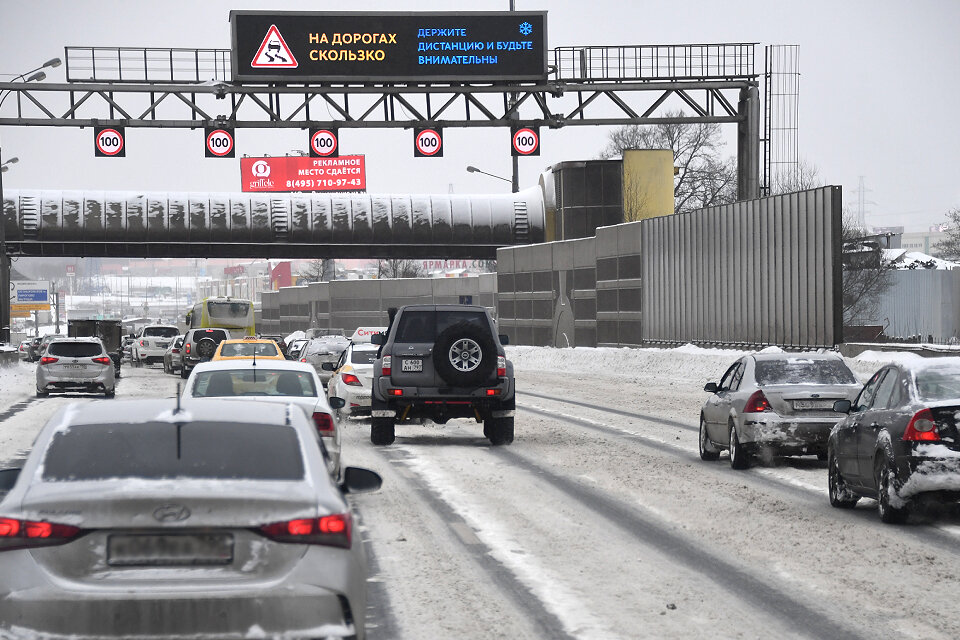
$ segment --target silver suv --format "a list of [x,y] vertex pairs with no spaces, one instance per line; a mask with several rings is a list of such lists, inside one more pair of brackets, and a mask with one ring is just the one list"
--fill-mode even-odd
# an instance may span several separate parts
[[224,340],[231,338],[230,330],[223,328],[197,328],[188,330],[184,336],[181,357],[180,377],[186,379],[194,367],[201,362],[209,361],[214,355],[219,344]]
[[429,419],[441,425],[451,418],[473,418],[484,425],[483,432],[493,445],[510,444],[514,438],[515,387],[512,363],[506,359],[503,344],[507,344],[507,337],[496,333],[494,321],[485,307],[462,305],[410,305],[399,309],[386,334],[374,335],[372,341],[383,346],[373,368],[371,440],[376,445],[387,445],[395,440],[395,424]]
[[99,338],[56,338],[49,343],[36,368],[36,393],[38,397],[46,397],[52,392],[102,392],[106,398],[113,398],[115,394],[115,374],[113,361]]

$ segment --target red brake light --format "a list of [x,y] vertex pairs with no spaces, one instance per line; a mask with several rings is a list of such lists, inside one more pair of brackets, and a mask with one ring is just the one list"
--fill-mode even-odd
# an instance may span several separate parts
[[79,535],[81,530],[74,526],[47,522],[25,521],[0,517],[0,551],[32,547],[60,545],[68,542]]
[[389,356],[383,356],[382,360],[381,369],[383,376],[390,376],[392,371],[392,357],[388,355]]
[[362,385],[359,379],[355,374],[345,373],[340,377],[344,384],[355,386],[362,386]]
[[139,342],[140,346],[145,346],[144,340],[142,338]]
[[388,389],[388,395],[395,396],[402,396],[403,394],[403,390],[401,389]]
[[495,396],[500,395],[501,391],[500,389],[487,389],[486,391],[486,395],[489,396]]
[[308,361],[306,359],[305,357],[300,359],[300,362],[304,363]]
[[191,346],[188,342],[185,346],[185,352],[186,354],[190,354],[191,350]]
[[312,417],[319,435],[326,437],[333,437],[335,433],[335,427],[332,416],[330,414],[323,412],[313,412]]
[[901,440],[908,441],[918,441],[933,442],[940,441],[940,438],[933,414],[930,410],[925,408],[919,411],[911,418],[903,435]]
[[349,513],[329,515],[314,519],[298,519],[274,523],[260,527],[260,532],[274,541],[305,544],[312,544],[351,548],[352,521]]
[[743,411],[746,413],[757,413],[761,412],[772,411],[772,408],[762,391],[758,390],[751,395],[748,400]]
[[50,356],[43,356],[40,360],[40,364],[49,364],[53,363],[58,362],[59,358],[54,357]]
[[93,362],[105,365],[110,364],[112,362],[110,358],[105,356],[101,356],[103,357],[96,357],[92,358]]
[[179,353],[180,351],[179,349],[175,348],[173,350],[172,348],[172,353]]
[[506,377],[506,360],[505,356],[497,356],[497,377]]

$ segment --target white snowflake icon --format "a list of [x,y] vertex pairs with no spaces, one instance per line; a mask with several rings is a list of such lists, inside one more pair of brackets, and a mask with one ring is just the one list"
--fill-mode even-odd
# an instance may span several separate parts
[[524,22],[519,25],[519,30],[521,34],[525,35],[529,35],[532,33],[533,29],[532,25],[528,22]]

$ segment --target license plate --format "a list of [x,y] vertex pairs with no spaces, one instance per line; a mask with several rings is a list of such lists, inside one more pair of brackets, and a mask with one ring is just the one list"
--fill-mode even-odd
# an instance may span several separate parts
[[833,400],[794,400],[793,405],[794,409],[801,410],[808,409],[806,410],[815,409],[832,409],[834,402]]
[[86,365],[80,364],[67,364],[63,366],[67,369],[76,370],[81,370],[86,369]]
[[224,565],[232,563],[234,542],[233,534],[206,534],[148,535],[112,535],[108,537],[107,564],[113,566],[174,566]]
[[401,371],[408,372],[421,372],[423,368],[423,363],[422,359],[402,359],[401,364]]

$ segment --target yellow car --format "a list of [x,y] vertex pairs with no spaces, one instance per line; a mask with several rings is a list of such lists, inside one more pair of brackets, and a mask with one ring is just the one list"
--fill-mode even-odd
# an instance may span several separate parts
[[221,342],[211,360],[215,361],[245,359],[286,360],[275,340],[261,339],[250,337],[241,339],[229,339]]

